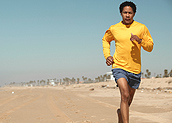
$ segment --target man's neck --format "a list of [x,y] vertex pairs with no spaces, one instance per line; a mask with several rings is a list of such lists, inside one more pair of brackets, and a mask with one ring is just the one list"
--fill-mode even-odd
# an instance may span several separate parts
[[127,25],[131,25],[134,21],[134,20],[130,23],[124,23],[122,20],[122,24]]

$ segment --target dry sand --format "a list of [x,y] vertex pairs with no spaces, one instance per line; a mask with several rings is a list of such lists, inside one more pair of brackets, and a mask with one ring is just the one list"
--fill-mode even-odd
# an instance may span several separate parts
[[[0,123],[117,123],[117,116],[116,111],[119,107],[120,103],[120,97],[119,90],[114,82],[99,82],[101,83],[81,84],[67,86],[51,87],[8,87],[0,88]],[[172,123],[172,78],[159,78],[157,79],[143,79],[139,89],[137,90],[132,104],[130,108],[130,123]]]

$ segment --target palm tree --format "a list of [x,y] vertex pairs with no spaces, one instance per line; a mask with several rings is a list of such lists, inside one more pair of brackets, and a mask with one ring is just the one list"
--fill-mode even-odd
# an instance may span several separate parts
[[146,79],[147,78],[150,78],[151,72],[150,73],[148,69],[146,69],[146,73],[148,74],[145,74]]
[[170,72],[169,71],[169,76],[172,77],[172,68]]
[[107,79],[107,74],[104,74],[103,77],[103,81],[106,81]]
[[66,85],[70,84],[69,81],[70,83],[70,79],[67,77],[65,77],[64,81]]
[[101,80],[100,76],[98,76],[98,82],[102,81]]
[[37,84],[40,85],[39,80],[37,80]]
[[92,82],[92,81],[89,77],[88,82]]
[[83,81],[84,80],[84,76],[82,76]]
[[74,85],[75,82],[75,78],[73,76],[71,80]]
[[165,77],[169,77],[168,70],[166,68],[164,71],[163,79]]
[[102,83],[103,79],[103,76],[101,74],[100,76],[100,80]]
[[80,79],[78,77],[77,80],[77,84],[79,84]]
[[43,84],[44,87],[46,81],[45,80],[41,80],[40,82],[41,86]]

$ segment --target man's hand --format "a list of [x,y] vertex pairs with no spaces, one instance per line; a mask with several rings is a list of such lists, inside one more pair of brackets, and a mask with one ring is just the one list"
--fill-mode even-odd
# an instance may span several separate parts
[[131,36],[130,40],[133,41],[134,41],[134,40],[138,42],[139,45],[142,41],[142,39],[140,39],[137,35],[133,35],[131,32]]
[[108,56],[110,57],[107,57],[106,62],[107,66],[109,66],[113,64],[114,62],[114,58],[112,56]]

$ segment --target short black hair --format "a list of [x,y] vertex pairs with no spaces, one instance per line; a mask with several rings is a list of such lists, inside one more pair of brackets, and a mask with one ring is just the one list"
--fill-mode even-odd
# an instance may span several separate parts
[[134,3],[130,1],[131,2],[126,1],[122,3],[121,2],[119,9],[121,14],[121,12],[122,12],[124,7],[126,6],[130,6],[133,10],[134,13],[136,13],[136,5]]

